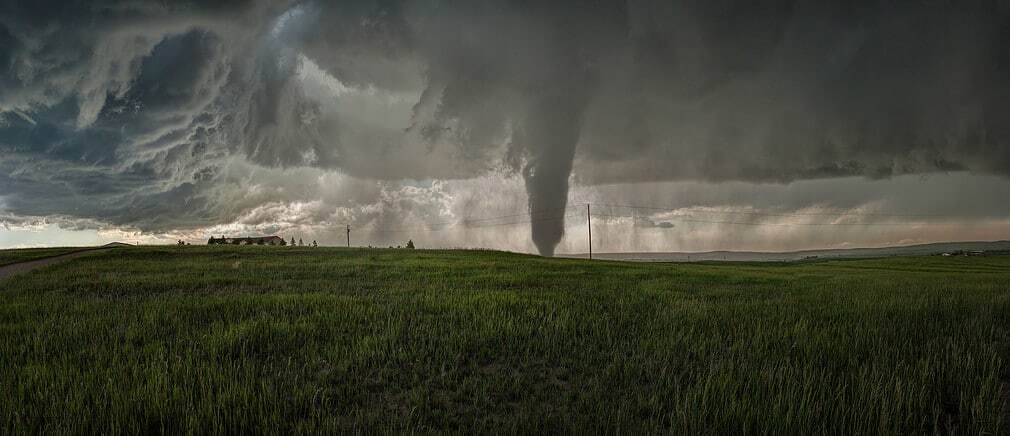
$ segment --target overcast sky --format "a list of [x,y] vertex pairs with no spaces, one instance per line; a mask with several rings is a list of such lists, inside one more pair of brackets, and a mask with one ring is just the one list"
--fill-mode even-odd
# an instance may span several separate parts
[[1005,1],[848,1],[834,5],[805,1],[559,1],[421,0],[329,1],[14,1],[0,4],[0,247],[95,244],[116,240],[147,243],[204,242],[211,236],[278,235],[342,246],[350,224],[353,245],[400,245],[412,238],[420,247],[487,247],[549,254],[586,251],[586,203],[592,203],[594,251],[776,250],[891,245],[941,241],[1010,239],[1010,8]]

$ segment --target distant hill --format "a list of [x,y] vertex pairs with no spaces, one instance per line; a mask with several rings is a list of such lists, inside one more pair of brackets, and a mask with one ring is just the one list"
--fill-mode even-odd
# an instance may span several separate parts
[[[1002,241],[986,242],[977,241],[973,242],[951,242],[875,248],[829,249],[780,252],[726,251],[696,252],[648,252],[626,253],[593,253],[593,259],[599,259],[651,262],[726,261],[795,261],[807,259],[870,258],[897,256],[934,255],[963,251],[1010,252],[1010,241]],[[585,258],[589,255],[581,254],[559,255],[560,257]]]

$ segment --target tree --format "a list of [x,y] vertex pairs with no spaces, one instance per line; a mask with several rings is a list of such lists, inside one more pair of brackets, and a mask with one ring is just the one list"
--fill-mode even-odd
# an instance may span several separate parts
[[312,247],[318,247],[318,245],[316,241],[314,239],[312,242]]
[[299,238],[298,242],[298,246],[304,246],[303,242],[301,238]]
[[413,244],[412,240],[408,240],[408,242],[406,246],[407,249],[415,249],[414,242]]
[[287,245],[287,241],[285,239],[281,238],[280,243],[281,246],[285,246]]
[[294,237],[292,237],[290,243],[291,246],[296,246],[296,243]]

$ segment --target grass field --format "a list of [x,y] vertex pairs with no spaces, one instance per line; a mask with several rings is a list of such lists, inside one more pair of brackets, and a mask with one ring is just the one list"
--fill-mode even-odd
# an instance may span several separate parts
[[54,256],[80,250],[82,248],[71,248],[42,248],[20,249],[8,249],[0,250],[0,266],[8,265],[14,263],[33,260],[48,257]]
[[370,250],[276,247],[161,247],[120,249],[96,253],[0,282],[0,432],[195,432],[438,431],[479,432],[596,431],[703,433],[938,433],[1008,434],[1010,425],[1010,257],[928,257],[788,264],[635,264],[554,259],[487,251]]

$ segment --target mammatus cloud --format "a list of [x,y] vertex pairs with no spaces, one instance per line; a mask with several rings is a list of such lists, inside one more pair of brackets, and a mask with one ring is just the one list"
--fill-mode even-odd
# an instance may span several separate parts
[[[0,207],[15,216],[64,216],[161,233],[226,225],[264,226],[326,224],[392,225],[393,212],[427,220],[406,209],[412,180],[471,181],[494,175],[522,177],[536,250],[549,256],[564,239],[565,221],[533,219],[568,205],[571,180],[582,186],[680,181],[779,183],[838,177],[890,178],[910,174],[958,171],[1005,176],[1010,173],[1010,44],[1010,7],[999,2],[862,2],[833,5],[806,2],[526,1],[294,1],[142,2],[11,2],[0,8]],[[433,188],[417,191],[434,197],[416,204],[450,204]],[[423,210],[439,217],[452,207]],[[340,187],[320,189],[320,179]]]

